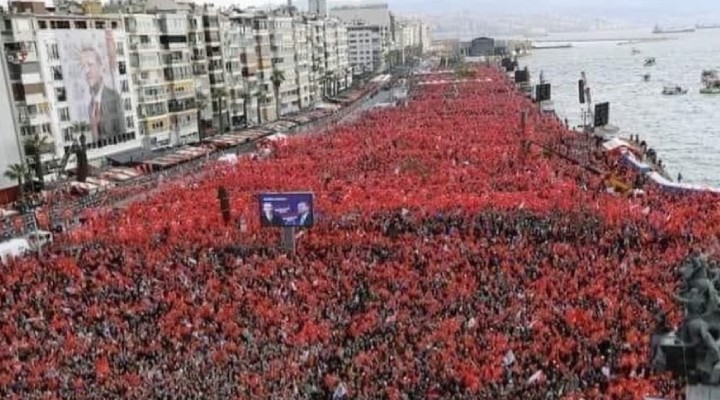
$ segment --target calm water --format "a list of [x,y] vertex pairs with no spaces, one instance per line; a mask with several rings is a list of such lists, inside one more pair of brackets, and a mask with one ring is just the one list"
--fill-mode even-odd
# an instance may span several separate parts
[[[532,55],[521,60],[521,65],[529,65],[533,81],[537,82],[539,71],[543,71],[546,80],[552,83],[552,94],[556,110],[561,117],[568,118],[572,126],[580,123],[580,106],[578,102],[577,83],[581,71],[585,71],[591,88],[593,102],[610,101],[610,123],[620,128],[620,136],[639,135],[657,150],[672,177],[681,171],[684,181],[720,187],[720,95],[700,95],[700,76],[703,69],[715,68],[720,70],[720,29],[673,35],[675,40],[624,45],[611,42],[574,43],[572,49],[536,50]],[[660,94],[664,85],[675,85],[690,89],[685,96],[664,96]],[[619,38],[651,37],[648,31],[636,32],[603,33],[606,37]],[[658,63],[653,67],[643,67],[645,57],[655,57]],[[588,37],[566,35],[554,39],[584,39]],[[642,76],[646,73],[652,74],[651,82],[644,82]],[[630,54],[633,47],[641,51],[639,55]]]

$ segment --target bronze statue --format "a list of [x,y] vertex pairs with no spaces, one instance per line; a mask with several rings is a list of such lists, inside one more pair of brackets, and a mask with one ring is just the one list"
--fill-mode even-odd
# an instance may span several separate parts
[[653,340],[652,363],[657,369],[670,371],[687,377],[692,381],[713,385],[720,385],[720,301],[716,284],[720,277],[720,272],[712,266],[707,257],[701,254],[695,254],[686,259],[679,267],[678,271],[682,279],[680,294],[674,297],[685,306],[685,318],[675,333],[662,333],[659,338]]

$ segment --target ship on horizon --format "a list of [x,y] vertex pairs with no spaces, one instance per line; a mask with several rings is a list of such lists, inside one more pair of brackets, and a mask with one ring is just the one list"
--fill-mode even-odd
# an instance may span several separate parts
[[681,33],[688,33],[695,32],[695,28],[685,28],[667,29],[663,29],[661,28],[657,25],[654,26],[653,33],[656,34],[660,34]]
[[696,24],[695,28],[699,30],[702,29],[720,29],[720,24]]

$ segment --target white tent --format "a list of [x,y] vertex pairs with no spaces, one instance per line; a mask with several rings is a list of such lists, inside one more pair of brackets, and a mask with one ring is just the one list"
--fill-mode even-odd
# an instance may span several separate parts
[[5,262],[10,258],[13,258],[21,256],[31,249],[29,242],[25,239],[17,238],[0,243],[0,261]]
[[603,143],[603,148],[607,151],[612,151],[623,147],[627,148],[631,148],[635,147],[633,146],[628,142],[622,139],[618,138],[614,138],[612,139],[607,141]]
[[226,154],[217,159],[219,160],[217,161],[223,162],[234,165],[238,163],[238,156],[235,154]]
[[280,133],[275,133],[275,134],[268,136],[266,139],[274,142],[287,140],[288,136],[284,134]]

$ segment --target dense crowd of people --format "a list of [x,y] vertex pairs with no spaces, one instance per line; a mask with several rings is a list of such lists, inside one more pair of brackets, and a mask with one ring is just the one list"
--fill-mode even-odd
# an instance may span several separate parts
[[[210,163],[204,173],[170,179],[150,198],[121,210],[93,209],[82,227],[69,232],[41,256],[12,260],[0,276],[0,397],[23,399],[43,398],[438,399],[514,398],[521,399],[637,399],[647,395],[678,399],[681,382],[651,373],[647,361],[650,337],[660,316],[676,325],[683,311],[673,300],[678,262],[695,250],[715,255],[720,215],[718,199],[706,194],[668,195],[646,186],[644,196],[622,196],[606,191],[606,176],[586,167],[607,171],[615,164],[590,144],[581,155],[562,148],[579,139],[554,117],[543,115],[494,69],[480,67],[474,81],[422,85],[406,107],[374,111],[328,135],[299,138],[277,145],[269,159],[242,159],[236,164]],[[297,254],[284,254],[278,246],[280,231],[260,226],[256,195],[261,191],[314,191],[315,227],[296,232]],[[223,223],[216,192],[221,185],[230,192],[233,223]],[[426,82],[454,79],[450,74],[421,77]],[[519,121],[522,111],[528,115],[524,131]]]

